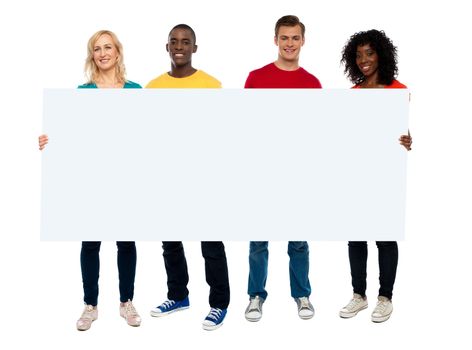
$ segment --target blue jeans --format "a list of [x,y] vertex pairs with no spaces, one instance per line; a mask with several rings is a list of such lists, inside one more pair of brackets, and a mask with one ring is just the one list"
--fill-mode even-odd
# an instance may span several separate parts
[[[288,244],[288,254],[290,258],[289,267],[291,295],[294,298],[310,296],[311,292],[311,288],[309,280],[309,249],[307,241],[290,241]],[[249,267],[250,266],[248,285],[248,293],[250,297],[259,296],[265,300],[268,294],[265,288],[268,271],[268,242],[256,242],[250,241]]]

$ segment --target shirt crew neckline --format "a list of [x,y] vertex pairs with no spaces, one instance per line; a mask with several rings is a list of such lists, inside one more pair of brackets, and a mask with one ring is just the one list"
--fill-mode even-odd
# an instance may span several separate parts
[[293,70],[285,70],[278,67],[275,63],[276,62],[272,62],[272,65],[278,70],[282,72],[292,73],[293,72],[297,72],[301,70],[302,68],[300,65],[297,69]]

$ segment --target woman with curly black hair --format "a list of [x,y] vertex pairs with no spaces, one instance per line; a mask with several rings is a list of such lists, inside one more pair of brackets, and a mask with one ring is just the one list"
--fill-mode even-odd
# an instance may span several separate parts
[[[398,72],[396,48],[383,31],[371,30],[355,33],[349,40],[343,49],[341,62],[345,65],[344,72],[354,85],[353,88],[405,88],[407,87],[395,79]],[[389,319],[393,309],[391,300],[398,262],[398,247],[397,242],[393,241],[386,242],[376,241],[379,252],[380,287],[377,305],[373,311],[371,318],[373,322],[383,322]],[[348,245],[349,249],[349,257],[354,295],[350,302],[340,310],[340,318],[353,318],[359,311],[366,309],[368,305],[366,296],[367,260],[368,250],[366,241],[350,241]],[[401,135],[399,141],[407,150],[411,150],[412,139],[408,131],[408,135]]]

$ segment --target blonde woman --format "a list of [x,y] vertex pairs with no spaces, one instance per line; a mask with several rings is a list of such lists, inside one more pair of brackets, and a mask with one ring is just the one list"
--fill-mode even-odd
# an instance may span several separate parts
[[[85,72],[88,81],[77,88],[142,88],[139,84],[126,80],[122,46],[116,35],[112,31],[102,30],[97,32],[89,39],[87,47],[87,56],[85,66]],[[98,302],[99,256],[101,242],[82,242],[80,258],[84,293],[85,308],[77,323],[77,329],[81,331],[88,330],[91,326],[92,322],[96,320],[98,316],[97,306]],[[120,301],[120,314],[130,326],[140,326],[141,319],[132,303],[134,292],[134,285],[136,266],[136,251],[135,242],[116,242],[118,251],[118,262]],[[42,150],[48,142],[48,135],[40,135],[39,140],[39,149]]]

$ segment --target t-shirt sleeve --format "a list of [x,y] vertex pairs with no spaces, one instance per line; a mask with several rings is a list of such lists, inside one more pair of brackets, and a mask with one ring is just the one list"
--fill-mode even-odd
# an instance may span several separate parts
[[407,87],[407,86],[403,84],[396,80],[394,80],[391,85],[390,87],[393,88],[401,88],[406,89]]
[[314,88],[322,88],[322,86],[319,80],[317,79],[319,78],[314,77]]
[[248,76],[246,80],[244,88],[254,88],[253,79],[254,81],[254,74],[252,71]]

